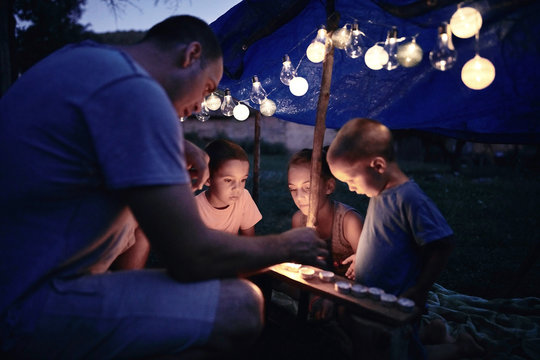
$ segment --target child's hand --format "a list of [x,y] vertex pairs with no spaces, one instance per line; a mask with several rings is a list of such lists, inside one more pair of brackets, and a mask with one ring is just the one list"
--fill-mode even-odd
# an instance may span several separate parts
[[344,265],[350,263],[350,265],[345,274],[346,277],[352,280],[355,280],[355,262],[356,254],[352,254],[352,255],[343,260],[342,263]]

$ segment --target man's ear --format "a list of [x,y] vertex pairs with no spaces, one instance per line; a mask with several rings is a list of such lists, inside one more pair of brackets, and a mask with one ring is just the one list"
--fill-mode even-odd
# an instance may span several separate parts
[[204,185],[207,185],[205,186],[210,187],[210,184],[211,180],[209,177],[207,181],[206,181]]
[[336,180],[333,178],[331,178],[326,181],[325,190],[325,194],[328,195],[333,193],[335,189],[336,185]]
[[386,160],[384,158],[380,157],[375,157],[370,163],[370,167],[372,167],[377,172],[382,174],[386,170],[387,164]]
[[177,65],[182,68],[186,68],[190,66],[200,58],[202,54],[202,48],[200,42],[195,41],[188,44],[187,46],[185,45],[180,46],[177,48],[175,56]]

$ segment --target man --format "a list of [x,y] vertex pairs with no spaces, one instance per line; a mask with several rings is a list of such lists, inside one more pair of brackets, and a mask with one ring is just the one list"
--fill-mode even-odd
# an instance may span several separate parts
[[[310,229],[303,228],[276,235],[246,238],[207,229],[201,222],[192,194],[192,181],[186,170],[193,168],[197,174],[194,187],[201,187],[208,177],[206,153],[184,140],[178,117],[197,112],[204,97],[216,89],[222,75],[222,57],[219,43],[205,22],[189,16],[174,16],[154,26],[140,43],[118,48],[87,42],[63,48],[30,69],[14,84],[0,101],[0,321],[0,340],[4,355],[19,358],[131,358],[183,353],[206,354],[230,350],[252,342],[262,327],[262,298],[259,290],[250,282],[236,278],[240,274],[285,261],[294,261],[322,266],[320,258],[326,256],[323,241]],[[133,216],[165,265],[167,271],[149,270],[107,272],[108,267],[126,247],[126,235],[132,228]]]

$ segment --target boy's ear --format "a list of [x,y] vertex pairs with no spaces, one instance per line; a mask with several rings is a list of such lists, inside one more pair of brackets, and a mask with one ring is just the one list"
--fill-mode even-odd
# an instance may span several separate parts
[[387,164],[387,163],[385,159],[381,157],[374,157],[370,163],[370,167],[372,167],[377,172],[382,174],[386,170]]
[[335,189],[336,185],[336,181],[334,178],[330,178],[330,179],[326,181],[326,185],[325,194],[328,195],[333,193]]
[[196,41],[189,43],[186,47],[186,45],[179,46],[175,51],[175,55],[176,63],[180,68],[186,68],[190,66],[200,58],[202,54],[202,48],[200,43]]
[[208,187],[210,187],[211,180],[210,176],[205,183],[204,185]]

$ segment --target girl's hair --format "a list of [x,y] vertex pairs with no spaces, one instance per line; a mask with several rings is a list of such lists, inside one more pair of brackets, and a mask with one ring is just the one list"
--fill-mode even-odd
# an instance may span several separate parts
[[220,169],[220,168],[226,161],[233,160],[249,161],[247,154],[243,148],[237,144],[231,141],[224,139],[218,139],[211,142],[205,147],[205,151],[206,151],[210,158],[209,165],[210,176]]
[[155,43],[164,48],[175,46],[179,44],[188,44],[195,41],[201,43],[202,53],[201,61],[203,65],[209,62],[216,60],[222,57],[222,50],[218,39],[208,24],[204,21],[196,17],[188,15],[172,16],[155,25],[149,29],[141,41],[150,41]]
[[[306,165],[310,168],[313,153],[312,149],[306,148],[294,153],[289,161],[288,166],[288,171],[292,165]],[[334,177],[329,168],[326,158],[326,154],[328,147],[324,147],[322,150],[321,159],[321,176],[324,180],[328,180]]]

